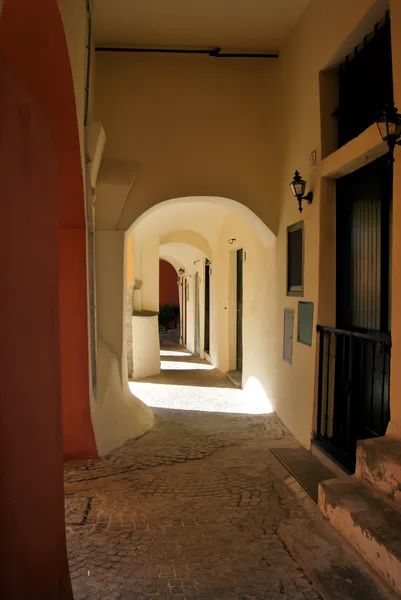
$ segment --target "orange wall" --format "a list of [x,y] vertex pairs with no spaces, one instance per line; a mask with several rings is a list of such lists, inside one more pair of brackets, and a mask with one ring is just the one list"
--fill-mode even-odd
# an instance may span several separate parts
[[[36,3],[29,0],[5,0],[0,25],[0,50],[26,85],[49,120],[55,127],[57,142],[56,156],[58,163],[57,195],[54,200],[58,206],[59,232],[60,343],[64,446],[65,458],[89,458],[97,455],[90,413],[87,313],[86,251],[85,205],[74,90],[69,58],[63,26],[56,0],[42,0]],[[22,211],[20,219],[26,219]]]
[[170,304],[179,305],[179,298],[177,280],[177,273],[175,269],[171,264],[164,260],[160,260],[159,265],[159,305]]
[[0,267],[2,286],[0,297],[0,452],[2,457],[0,507],[0,597],[9,600],[57,598],[72,600],[65,544],[61,405],[58,261],[57,149],[55,130],[22,80],[0,51],[0,197]]

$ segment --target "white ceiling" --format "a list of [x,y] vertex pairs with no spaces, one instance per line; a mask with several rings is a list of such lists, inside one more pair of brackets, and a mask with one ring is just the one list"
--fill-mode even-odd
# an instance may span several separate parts
[[97,45],[181,47],[220,47],[224,50],[244,50],[279,51],[307,6],[311,0],[94,0],[93,22],[95,41]]
[[153,236],[164,236],[170,233],[180,231],[194,231],[206,238],[209,244],[213,245],[218,239],[225,217],[227,213],[227,209],[217,203],[205,200],[201,200],[190,202],[183,199],[175,201],[163,203],[157,207],[134,225],[133,229],[136,239],[141,240]]

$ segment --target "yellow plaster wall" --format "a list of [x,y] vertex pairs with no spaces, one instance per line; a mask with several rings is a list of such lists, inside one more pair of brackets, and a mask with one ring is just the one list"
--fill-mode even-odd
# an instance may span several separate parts
[[[315,323],[332,324],[334,316],[333,248],[334,178],[340,175],[343,163],[354,169],[357,161],[384,151],[378,142],[373,128],[339,155],[321,161],[321,134],[319,72],[343,57],[363,36],[364,20],[372,24],[383,16],[386,1],[350,0],[312,0],[278,61],[219,61],[203,57],[97,54],[95,96],[95,118],[104,124],[107,137],[107,156],[135,166],[134,182],[115,228],[125,231],[148,208],[168,198],[198,195],[219,195],[237,200],[248,206],[278,235],[275,266],[270,263],[267,272],[277,282],[275,296],[268,307],[274,316],[271,327],[272,348],[260,348],[264,353],[264,369],[271,369],[271,395],[279,415],[302,443],[309,445],[312,430],[316,385],[316,337],[312,349],[294,341],[293,365],[282,362],[283,308],[294,308],[297,322],[297,298],[286,297],[286,227],[301,219],[288,186],[295,169],[299,169],[315,193],[314,204],[305,207],[305,299],[315,302]],[[69,6],[81,17],[72,19],[78,29],[74,31],[64,14],[67,37],[78,44],[71,51],[77,85],[77,111],[81,115],[83,53],[80,49],[84,30],[84,2],[60,0],[62,12]],[[395,103],[401,106],[401,43],[400,39],[401,7],[399,0],[390,0],[392,14]],[[229,365],[229,346],[220,345],[230,326],[224,306],[212,293],[212,301],[224,325],[215,336],[214,351],[221,367]],[[396,149],[393,223],[395,233],[401,229],[401,151]],[[391,418],[401,422],[401,372],[393,367],[391,378]],[[401,314],[395,309],[392,316],[393,365],[398,364],[401,351]],[[401,274],[393,268],[392,306],[396,308],[401,292]],[[213,276],[229,277],[227,255],[221,263],[214,257]],[[401,261],[401,236],[393,235],[393,266]],[[312,169],[309,165],[309,154],[317,150],[318,162]]]
[[119,228],[126,229],[146,210],[159,202],[172,198],[191,196],[220,196],[236,200],[249,206],[273,231],[277,230],[279,207],[275,175],[279,158],[276,151],[277,119],[275,85],[278,62],[253,59],[218,60],[211,57],[109,53],[98,53],[96,61],[96,120],[103,124],[107,137],[106,152],[108,156],[134,162],[138,168],[138,173],[119,223]]
[[[265,403],[267,409],[275,405],[276,387],[276,365],[277,359],[275,311],[275,245],[265,245],[251,227],[233,212],[228,212],[217,244],[212,255],[211,296],[211,360],[223,371],[236,370],[236,250],[243,248],[245,259],[243,265],[243,384],[245,388],[249,380],[257,381],[269,401]],[[233,244],[228,243],[232,238],[236,238]]]
[[[298,300],[314,301],[314,329],[317,323],[333,325],[335,310],[333,269],[335,264],[333,255],[334,227],[334,184],[322,178],[322,174],[328,176],[331,168],[333,177],[341,174],[332,166],[352,162],[356,158],[366,156],[370,151],[383,152],[384,148],[375,148],[381,142],[373,128],[368,142],[363,135],[349,147],[342,150],[343,156],[337,163],[330,157],[321,163],[321,137],[319,72],[351,51],[353,45],[363,38],[363,19],[369,13],[370,31],[375,22],[384,16],[385,3],[380,2],[378,6],[371,0],[341,0],[331,3],[321,0],[312,0],[280,58],[279,93],[282,101],[280,122],[282,130],[280,195],[282,200],[277,245],[277,337],[278,347],[276,406],[278,414],[293,433],[305,446],[309,446],[314,422],[314,409],[316,398],[317,364],[316,359],[317,336],[315,332],[312,348],[297,342],[297,330]],[[304,298],[286,297],[286,231],[288,226],[304,219],[305,235]],[[313,205],[306,205],[301,216],[297,209],[297,204],[288,187],[295,169],[299,170],[314,192]],[[282,360],[282,348],[284,317],[284,308],[292,308],[295,312],[293,362],[291,366]],[[319,161],[315,167],[310,167],[310,153],[315,150]],[[319,304],[319,293],[326,303]],[[325,261],[323,270],[320,259]]]

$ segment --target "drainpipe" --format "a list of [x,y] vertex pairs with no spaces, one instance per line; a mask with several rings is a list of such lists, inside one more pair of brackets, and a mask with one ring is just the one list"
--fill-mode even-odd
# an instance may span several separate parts
[[97,357],[96,320],[95,289],[94,236],[93,205],[95,198],[95,194],[91,184],[91,161],[88,149],[87,131],[88,119],[91,64],[92,38],[92,0],[86,0],[87,24],[87,32],[86,49],[87,53],[85,85],[84,122],[84,143],[85,165],[85,198],[87,242],[87,274],[88,296],[89,311],[88,320],[89,342],[89,363],[92,394],[96,400],[97,384],[97,374],[96,361]]
[[85,90],[85,97],[84,120],[84,126],[86,127],[88,121],[89,99],[90,77],[91,61],[92,39],[92,0],[86,0],[87,22],[87,42],[86,46],[87,54],[86,73]]

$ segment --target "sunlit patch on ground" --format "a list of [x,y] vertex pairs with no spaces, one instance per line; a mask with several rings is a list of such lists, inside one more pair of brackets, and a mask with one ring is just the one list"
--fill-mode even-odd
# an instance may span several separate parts
[[161,350],[160,353],[161,356],[170,357],[186,357],[184,356],[190,357],[191,355],[191,353],[186,351],[181,351],[165,350]]
[[[247,380],[243,389],[235,388],[227,377],[213,366],[186,351],[161,349],[161,374],[139,381],[129,381],[130,392],[150,407],[166,408],[180,410],[242,414],[268,414],[272,412],[272,407],[263,387],[257,379],[252,377]],[[167,360],[171,357],[179,360]]]
[[200,363],[177,361],[165,361],[161,360],[161,369],[164,370],[210,370],[214,369],[213,365],[205,363]]

